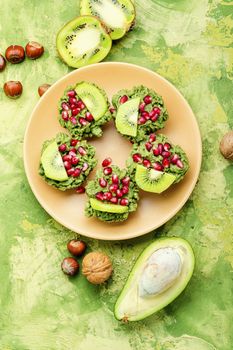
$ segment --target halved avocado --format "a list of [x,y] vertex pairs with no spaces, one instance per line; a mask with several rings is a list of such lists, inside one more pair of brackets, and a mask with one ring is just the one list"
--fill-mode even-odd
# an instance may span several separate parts
[[[195,259],[193,251],[189,243],[185,240],[181,238],[163,238],[157,240],[148,246],[142,253],[137,260],[119,297],[116,303],[114,312],[116,319],[126,321],[139,321],[162,309],[174,300],[186,287],[193,273],[195,263]],[[161,293],[151,294],[146,297],[140,295],[140,285],[143,273],[148,264],[148,262],[152,255],[157,252],[167,248],[174,249],[174,252],[179,255],[181,263],[179,276],[177,277],[169,287],[161,291]],[[154,264],[156,270],[156,263],[155,265]]]
[[62,29],[58,32],[56,42],[57,49],[61,57],[68,65],[72,67],[77,68],[87,65],[99,62],[106,57],[110,50],[112,45],[112,41],[105,28],[101,22],[97,18],[93,16],[79,16],[66,24]]
[[110,36],[114,40],[122,38],[131,27],[135,19],[135,8],[131,0],[81,0],[80,5],[80,11],[81,15],[92,15],[98,17],[108,27]]
[[90,198],[90,203],[92,208],[98,211],[121,214],[128,212],[128,208],[127,206],[123,206],[115,204],[111,204],[105,203],[93,198]]

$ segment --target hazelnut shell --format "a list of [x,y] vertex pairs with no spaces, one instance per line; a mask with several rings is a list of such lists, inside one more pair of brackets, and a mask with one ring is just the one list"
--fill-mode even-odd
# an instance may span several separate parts
[[82,264],[82,272],[89,282],[96,285],[103,283],[107,280],[108,280],[111,275],[113,270],[111,261],[108,256],[100,252],[94,252],[87,254],[84,258]]
[[231,132],[226,133],[223,137],[220,143],[220,151],[224,158],[231,160],[233,160],[233,131],[229,131]]

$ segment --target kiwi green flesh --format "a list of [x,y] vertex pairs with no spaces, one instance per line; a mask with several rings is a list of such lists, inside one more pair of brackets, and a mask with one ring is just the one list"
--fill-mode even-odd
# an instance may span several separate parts
[[155,193],[161,193],[170,187],[175,181],[176,180],[176,176],[172,174],[162,172],[154,170],[155,169],[149,169],[143,166],[138,164],[136,167],[136,171],[135,178],[136,182],[139,187],[140,188],[145,191]]
[[124,135],[127,135],[136,137],[137,133],[138,112],[139,102],[140,104],[140,99],[138,96],[137,98],[131,99],[119,106],[116,116],[116,127],[119,132]]
[[93,198],[90,198],[90,202],[91,206],[94,210],[96,210],[104,212],[112,213],[116,213],[120,214],[128,212],[128,208],[127,206],[123,206],[115,204],[111,204],[105,203]]
[[98,19],[92,16],[80,16],[69,22],[58,32],[56,42],[57,49],[59,54],[66,64],[72,67],[77,68],[87,65],[99,62],[105,58],[109,52],[112,45],[112,41],[102,24]]
[[129,29],[134,21],[135,17],[135,8],[133,4],[130,0],[102,0],[98,1],[94,0],[81,0],[80,5],[80,11],[81,15],[92,15],[98,17],[108,27],[110,36],[111,36],[112,40],[116,40],[122,38]]
[[93,117],[96,121],[103,117],[106,112],[108,108],[107,102],[105,97],[102,93],[98,88],[98,87],[90,83],[86,82],[81,82],[83,83],[78,84],[75,89],[78,95],[82,100],[85,104],[90,113],[94,116]]
[[56,142],[51,142],[48,146],[44,151],[41,157],[41,161],[45,174],[45,176],[51,179],[58,181],[66,181],[68,178],[68,176],[65,169],[62,158],[58,149],[58,146]]

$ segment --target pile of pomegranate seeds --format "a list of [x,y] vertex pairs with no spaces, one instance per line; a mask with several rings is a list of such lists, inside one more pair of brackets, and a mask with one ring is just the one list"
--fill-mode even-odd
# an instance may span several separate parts
[[148,168],[152,168],[158,171],[163,171],[165,167],[166,168],[170,168],[171,164],[176,165],[178,168],[183,169],[184,165],[180,158],[178,154],[172,152],[172,148],[171,144],[167,142],[163,143],[158,143],[156,146],[154,143],[156,140],[156,135],[152,133],[149,137],[148,142],[145,143],[145,147],[148,152],[153,152],[154,157],[159,157],[158,160],[153,163],[148,159],[144,158],[143,157],[140,153],[134,153],[132,156],[133,161],[137,163],[139,163]]
[[[86,171],[90,165],[86,162],[82,162],[81,160],[82,156],[86,156],[87,152],[85,148],[81,146],[77,146],[79,142],[79,141],[75,139],[71,139],[70,144],[71,145],[67,145],[66,143],[59,145],[59,147],[58,148],[61,154],[64,166],[69,177],[71,176],[75,178],[80,176],[81,173]],[[82,165],[81,167],[80,165],[80,160]],[[77,192],[80,193],[78,190],[77,188]]]
[[77,94],[75,90],[71,90],[67,92],[68,101],[63,101],[61,104],[62,111],[61,113],[62,119],[66,122],[70,121],[73,125],[79,124],[77,125],[85,126],[94,121],[94,119],[92,115],[87,109],[85,105],[81,99],[77,99]]
[[99,200],[108,202],[112,204],[119,204],[123,206],[128,206],[129,202],[128,198],[126,196],[129,192],[130,178],[127,176],[121,179],[117,175],[113,173],[113,169],[110,166],[112,162],[112,158],[107,158],[102,161],[103,172],[105,176],[109,176],[106,179],[103,175],[103,177],[99,179],[99,185],[104,189],[101,191],[96,193],[95,197]]

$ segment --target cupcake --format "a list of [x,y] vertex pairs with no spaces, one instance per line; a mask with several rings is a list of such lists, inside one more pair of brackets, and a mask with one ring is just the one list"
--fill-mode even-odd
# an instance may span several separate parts
[[173,184],[177,183],[183,179],[189,168],[189,164],[187,156],[180,146],[174,145],[170,142],[166,136],[160,134],[160,135],[151,134],[144,140],[139,143],[134,144],[130,159],[128,161],[129,169],[135,173],[135,180],[139,188],[147,192],[160,193],[166,190]]
[[86,188],[86,192],[89,198],[85,211],[87,217],[95,217],[106,222],[118,222],[126,220],[128,217],[130,212],[136,211],[137,207],[137,203],[139,198],[138,193],[138,188],[135,183],[134,178],[128,169],[121,169],[117,166],[113,165],[111,167],[111,158],[106,158],[102,164],[102,169],[98,170],[96,174],[95,179],[89,182]]
[[97,163],[96,159],[94,158],[95,154],[95,148],[87,143],[86,141],[80,141],[63,133],[59,133],[55,138],[44,142],[42,149],[39,169],[39,173],[48,184],[62,191],[75,188],[81,186]]
[[122,90],[113,96],[112,103],[115,109],[114,115],[116,127],[119,132],[120,133],[131,141],[136,142],[142,141],[146,134],[148,134],[164,127],[165,122],[168,118],[168,114],[161,96],[151,89],[148,88],[141,85],[142,86],[137,86],[130,90]]
[[109,110],[109,102],[105,92],[96,85],[89,82],[83,81],[74,86],[67,88],[59,102],[59,119],[61,126],[67,129],[73,137],[76,137],[80,139],[85,138],[89,138],[94,136],[98,137],[102,136],[102,126],[112,118],[111,114]]

